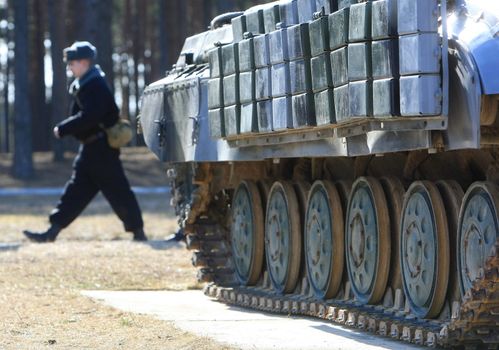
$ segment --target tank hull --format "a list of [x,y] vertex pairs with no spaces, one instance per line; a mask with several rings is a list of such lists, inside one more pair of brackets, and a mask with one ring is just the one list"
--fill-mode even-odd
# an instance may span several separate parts
[[499,16],[496,8],[484,1],[389,1],[362,2],[280,1],[252,8],[232,19],[232,25],[220,27],[187,40],[176,66],[165,78],[147,87],[142,99],[141,123],[146,144],[167,166],[173,194],[172,201],[187,238],[187,246],[194,251],[193,264],[199,267],[199,280],[210,282],[204,292],[224,302],[271,312],[312,316],[417,344],[432,346],[468,346],[496,348],[499,344],[497,328],[499,220],[499,88],[494,57],[499,56]]

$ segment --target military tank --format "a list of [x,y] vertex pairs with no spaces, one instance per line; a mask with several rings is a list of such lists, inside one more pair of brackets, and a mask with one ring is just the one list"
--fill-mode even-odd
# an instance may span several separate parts
[[284,0],[259,5],[242,12],[224,14],[214,19],[209,30],[186,39],[178,60],[164,78],[148,86],[143,94],[140,121],[147,146],[167,165],[174,206],[202,281],[208,281],[205,293],[229,304],[272,312],[311,316],[408,342],[429,346],[497,349],[499,345],[499,170],[499,8],[496,2],[483,0],[387,0],[365,1],[341,0]]

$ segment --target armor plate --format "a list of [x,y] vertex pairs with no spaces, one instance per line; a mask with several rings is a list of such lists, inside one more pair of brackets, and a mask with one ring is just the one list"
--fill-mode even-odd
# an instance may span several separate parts
[[441,114],[441,104],[442,94],[439,75],[415,75],[415,76],[400,77],[400,107],[402,116],[437,115]]

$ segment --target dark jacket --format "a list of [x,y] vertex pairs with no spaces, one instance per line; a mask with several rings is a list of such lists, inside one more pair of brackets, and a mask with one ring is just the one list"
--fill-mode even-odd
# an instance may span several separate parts
[[71,87],[70,91],[74,97],[71,109],[72,115],[58,124],[59,134],[62,137],[69,135],[76,137],[79,141],[84,141],[106,128],[115,124],[119,118],[119,110],[115,102],[113,95],[106,82],[98,66],[94,66],[82,77],[74,82]]

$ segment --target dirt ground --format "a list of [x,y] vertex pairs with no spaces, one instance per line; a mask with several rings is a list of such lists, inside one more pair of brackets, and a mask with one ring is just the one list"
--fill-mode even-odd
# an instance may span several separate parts
[[[206,338],[201,338],[177,329],[172,324],[145,316],[122,312],[102,305],[81,295],[80,290],[176,290],[199,289],[203,286],[196,282],[196,271],[190,264],[190,254],[183,244],[163,242],[164,237],[176,231],[176,222],[169,206],[169,198],[165,195],[139,195],[138,199],[144,213],[145,229],[151,240],[145,244],[130,242],[131,235],[124,232],[121,224],[102,197],[98,197],[72,225],[62,232],[56,243],[39,245],[26,242],[20,233],[24,229],[45,229],[47,222],[47,215],[57,200],[55,196],[35,197],[0,197],[0,349],[229,349]],[[71,160],[59,165],[51,165],[49,155],[41,154],[36,157],[36,169],[40,171],[35,182],[23,183],[10,178],[4,170],[8,168],[9,158],[0,155],[0,187],[41,186],[60,187],[69,175]],[[124,164],[132,184],[138,186],[165,186],[163,166],[143,149],[124,151]],[[142,169],[148,170],[146,175]]]

